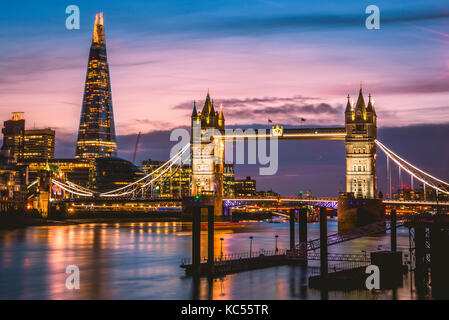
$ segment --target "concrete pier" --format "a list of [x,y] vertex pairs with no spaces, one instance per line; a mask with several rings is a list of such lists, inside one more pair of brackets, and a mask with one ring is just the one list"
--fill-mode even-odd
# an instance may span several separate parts
[[354,198],[352,194],[344,193],[338,200],[338,232],[350,231],[358,227],[377,222],[385,221],[385,207],[381,199],[374,199]]

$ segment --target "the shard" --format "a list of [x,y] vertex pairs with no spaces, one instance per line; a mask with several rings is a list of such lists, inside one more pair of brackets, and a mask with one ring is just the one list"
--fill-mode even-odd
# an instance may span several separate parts
[[103,13],[98,13],[95,18],[95,21],[92,42],[89,55],[82,109],[75,158],[91,158],[115,156],[117,152],[113,113],[110,78],[109,69],[107,59],[106,44],[105,39]]

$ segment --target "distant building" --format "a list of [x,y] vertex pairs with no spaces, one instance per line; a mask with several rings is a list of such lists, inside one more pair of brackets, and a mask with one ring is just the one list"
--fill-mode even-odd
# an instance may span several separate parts
[[[169,197],[190,196],[191,187],[192,171],[190,165],[184,165],[176,170],[174,167],[165,174],[163,176],[163,183],[155,187],[154,194],[164,197]],[[224,180],[223,187],[225,196],[229,196],[234,195],[234,164],[224,164],[224,175],[223,173]],[[147,174],[152,172],[164,164],[166,162],[148,159],[150,160],[142,161],[141,168]],[[157,176],[160,172],[156,172]]]
[[256,180],[251,179],[251,177],[247,175],[246,179],[239,180],[235,180],[234,185],[235,195],[238,196],[251,196],[256,195]]
[[28,174],[30,183],[36,180],[41,170],[48,170],[57,172],[63,174],[68,180],[72,182],[86,187],[90,186],[90,178],[95,170],[95,162],[85,159],[53,159],[36,161],[27,159],[19,162],[19,164],[28,166]]
[[2,150],[10,150],[10,156],[14,156],[19,163],[24,160],[45,161],[54,158],[55,148],[55,131],[49,128],[45,129],[39,129],[25,130],[25,120],[23,117],[23,112],[13,112],[13,118],[4,122],[4,128],[2,129],[3,137],[3,143]]
[[100,192],[104,192],[116,189],[122,187],[138,180],[145,175],[144,171],[129,161],[115,157],[101,157],[94,160],[94,165],[90,174],[90,178],[89,183],[91,188],[99,191]]
[[48,160],[54,158],[55,150],[55,131],[49,128],[45,129],[41,129],[25,130],[23,148],[23,152],[19,160],[23,159],[24,160],[30,159],[38,161]]
[[23,151],[23,146],[25,130],[25,121],[23,117],[23,112],[13,112],[12,119],[4,121],[4,127],[2,128],[3,138],[3,144],[1,150],[5,151],[9,149],[9,156],[19,158]]
[[226,164],[225,162],[223,170],[223,190],[224,196],[234,196],[235,194],[235,181],[234,164]]
[[19,211],[24,209],[28,179],[26,166],[16,165],[15,157],[11,156],[11,152],[8,150],[2,150],[0,153],[0,212]]
[[90,48],[81,115],[75,157],[78,158],[91,158],[115,156],[117,152],[117,148],[112,105],[111,84],[109,70],[107,59],[106,45],[104,29],[103,14],[101,13],[96,15],[94,27],[92,43]]
[[277,197],[281,196],[277,193],[271,190],[267,190],[269,191],[257,191],[257,196],[264,197]]

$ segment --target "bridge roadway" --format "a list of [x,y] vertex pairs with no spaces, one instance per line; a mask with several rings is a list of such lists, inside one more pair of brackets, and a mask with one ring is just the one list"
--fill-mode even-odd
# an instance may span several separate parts
[[[338,198],[334,197],[224,197],[222,201],[243,202],[291,202],[314,203],[321,203],[323,204],[328,203],[332,203],[332,207],[336,207],[338,203]],[[449,202],[435,201],[427,201],[419,200],[415,201],[411,200],[396,200],[384,199],[383,203],[387,205],[395,205],[418,206],[449,206]],[[354,201],[358,201],[358,199],[354,199]]]
[[224,137],[224,141],[241,141],[249,139],[268,139],[275,137],[279,140],[345,140],[346,136],[346,130],[344,127],[328,128],[294,128],[286,129],[277,126],[270,129],[266,129],[269,133],[264,134],[260,133],[255,133],[255,131],[246,130],[241,133],[227,133]]

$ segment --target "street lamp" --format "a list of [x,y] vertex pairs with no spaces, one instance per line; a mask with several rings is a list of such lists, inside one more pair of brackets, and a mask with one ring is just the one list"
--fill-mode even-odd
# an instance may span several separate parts
[[249,256],[251,259],[252,255],[252,244],[253,236],[249,236],[250,242],[250,251]]
[[275,253],[279,252],[278,251],[278,247],[277,242],[278,244],[278,237],[280,236],[276,235],[275,236]]
[[223,242],[224,238],[220,238],[221,246],[221,253],[220,260],[222,260],[223,254]]

